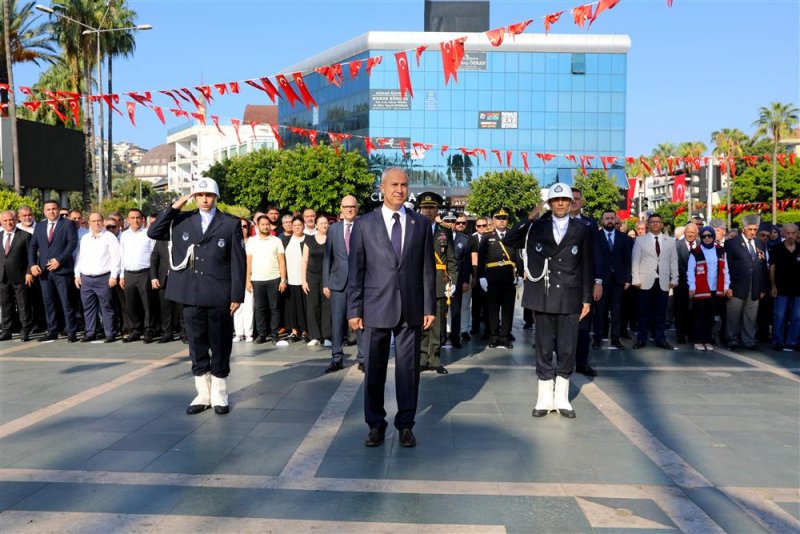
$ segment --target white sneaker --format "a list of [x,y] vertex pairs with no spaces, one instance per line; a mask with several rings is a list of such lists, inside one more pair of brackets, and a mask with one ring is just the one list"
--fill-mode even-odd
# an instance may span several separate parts
[[248,343],[252,343],[253,341],[253,337],[251,336],[247,336],[245,340]]
[[289,345],[289,343],[285,340],[280,340],[275,343],[276,347],[285,347]]
[[241,336],[234,336],[232,342],[234,343],[238,343],[242,341],[243,339],[243,337]]
[[307,346],[316,346],[320,344],[318,340],[316,339],[311,339],[307,344]]
[[699,351],[706,351],[707,349],[705,345],[704,344],[696,343],[694,346],[694,350]]
[[711,344],[705,343],[707,344],[704,344],[706,352],[707,351],[714,351],[715,349],[713,345]]
[[323,343],[323,346],[326,347],[330,347],[332,346],[332,342],[330,340],[326,339],[325,339]]

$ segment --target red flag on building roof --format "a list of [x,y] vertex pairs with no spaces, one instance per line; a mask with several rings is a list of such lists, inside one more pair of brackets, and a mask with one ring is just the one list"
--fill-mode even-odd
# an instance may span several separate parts
[[558,21],[560,17],[565,11],[561,11],[559,12],[550,14],[545,17],[544,22],[544,26],[546,34],[549,32],[551,25]]
[[366,68],[368,76],[370,76],[373,68],[378,65],[381,64],[382,60],[382,56],[374,56],[376,57],[372,57],[368,58]]
[[204,97],[207,102],[211,102],[213,99],[212,91],[210,86],[204,85],[206,86],[196,86],[196,88],[201,94]]
[[309,91],[304,81],[303,76],[301,72],[296,72],[292,74],[303,99],[304,104],[308,110],[311,106],[318,107],[318,105]]
[[218,131],[222,136],[226,136],[224,132],[221,128],[219,124],[219,117],[215,115],[210,116]]
[[508,33],[513,37],[520,34],[524,32],[524,30],[533,22],[533,18],[525,21],[509,25],[508,28]]
[[396,62],[401,94],[401,98],[405,98],[405,93],[408,92],[413,99],[413,89],[411,85],[410,75],[407,56],[405,51],[395,53]]
[[294,102],[301,100],[292,88],[290,83],[287,79],[285,75],[280,74],[275,77],[280,87],[283,91],[290,103],[291,107],[294,108]]
[[428,47],[427,45],[421,45],[416,48],[416,59],[418,67],[420,63],[420,59],[422,54]]
[[535,155],[542,160],[544,164],[554,159],[555,155],[554,154],[546,153],[536,153]]
[[596,8],[591,20],[589,24],[589,29],[592,24],[597,18],[600,13],[608,8],[610,10],[618,4],[620,0],[599,0]]
[[493,47],[498,47],[502,45],[504,39],[505,31],[505,27],[501,27],[485,32],[488,39]]
[[363,60],[354,60],[348,63],[349,67],[349,71],[351,79],[355,79],[357,76],[361,68]]
[[195,113],[191,113],[191,116],[195,118],[202,126],[205,126],[205,116],[203,113],[193,112]]
[[231,123],[235,133],[235,135],[237,139],[237,144],[242,145],[239,133],[240,123],[241,122],[237,119],[231,119]]
[[572,9],[572,12],[575,24],[581,28],[584,28],[585,22],[592,18],[592,4],[588,4],[576,7]]
[[521,151],[521,156],[523,161],[524,171],[525,173],[529,173],[528,153],[523,151],[522,153]]

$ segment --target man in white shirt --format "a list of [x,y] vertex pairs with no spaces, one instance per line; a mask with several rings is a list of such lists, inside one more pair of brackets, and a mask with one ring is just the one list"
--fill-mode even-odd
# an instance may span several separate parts
[[[279,302],[279,294],[285,292],[287,285],[287,277],[285,257],[283,242],[279,238],[272,235],[270,220],[264,213],[256,217],[257,235],[248,239],[245,248],[247,261],[246,282],[246,290],[253,293],[257,331],[259,335],[253,342],[259,345],[267,341],[267,332],[269,332],[276,346],[288,346],[288,341],[278,339],[280,321]],[[269,313],[269,328],[266,326]]]
[[35,217],[31,207],[24,205],[19,207],[17,213],[19,220],[16,227],[30,234],[33,234],[36,224]]
[[84,311],[85,333],[82,342],[90,342],[96,340],[98,311],[102,312],[103,326],[107,344],[116,341],[115,324],[115,310],[112,291],[117,284],[120,268],[120,246],[115,236],[104,229],[104,220],[100,213],[94,212],[89,215],[90,231],[81,238],[79,251],[75,271],[75,285],[79,290]]
[[122,265],[120,277],[120,285],[125,293],[125,304],[130,325],[129,336],[122,341],[126,343],[137,341],[144,335],[144,344],[153,342],[152,332],[153,328],[151,313],[149,268],[152,251],[154,247],[154,240],[147,236],[147,229],[143,226],[144,216],[140,209],[134,208],[128,211],[127,218],[130,227],[122,233],[120,238]]
[[305,235],[313,236],[317,234],[316,223],[316,213],[314,209],[310,208],[306,208],[303,212],[304,227],[304,231]]

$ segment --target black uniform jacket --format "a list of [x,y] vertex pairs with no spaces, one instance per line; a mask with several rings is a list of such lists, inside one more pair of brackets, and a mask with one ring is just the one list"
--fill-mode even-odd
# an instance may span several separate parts
[[177,271],[171,269],[165,295],[167,299],[187,305],[196,306],[228,307],[231,302],[244,302],[246,257],[239,220],[218,210],[204,233],[202,232],[201,217],[198,210],[183,212],[169,207],[148,229],[148,237],[158,240],[169,240],[172,225],[172,261],[176,266],[182,262],[190,245],[194,244],[194,258],[185,269]]
[[[542,275],[545,265],[545,260],[549,260],[549,286],[546,291],[544,278],[532,284],[532,290],[524,292],[522,306],[538,312],[561,314],[579,314],[583,304],[592,302],[594,250],[595,232],[580,222],[570,218],[567,230],[560,244],[556,244],[553,234],[552,218],[550,214],[546,214],[537,221],[524,220],[509,230],[504,238],[504,242],[508,248],[526,249],[529,272],[535,279]],[[527,235],[527,249],[525,245]]]

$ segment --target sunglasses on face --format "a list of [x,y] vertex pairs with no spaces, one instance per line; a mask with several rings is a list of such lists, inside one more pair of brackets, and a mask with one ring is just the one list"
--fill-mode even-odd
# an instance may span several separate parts
[[466,221],[456,221],[456,223],[454,224],[461,225],[465,225],[467,224]]
[[710,234],[704,234],[700,237],[703,239],[712,238],[716,237],[714,235]]
[[498,216],[493,218],[497,219],[496,220],[500,221],[504,221],[508,219],[508,217],[504,216]]
[[488,226],[487,224],[478,224],[477,223],[476,228],[484,228]]
[[106,228],[104,229],[108,230],[112,230],[116,229],[116,226],[108,225],[104,227]]
[[249,229],[249,226],[245,225],[242,225],[241,228],[247,230]]
[[358,207],[355,205],[344,205],[340,207],[343,209],[354,209]]

